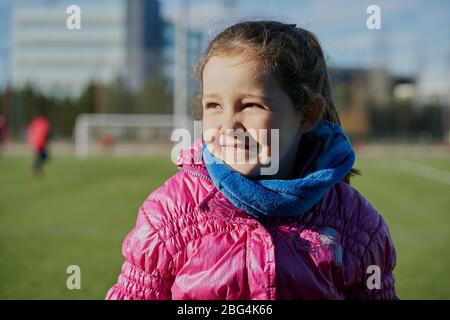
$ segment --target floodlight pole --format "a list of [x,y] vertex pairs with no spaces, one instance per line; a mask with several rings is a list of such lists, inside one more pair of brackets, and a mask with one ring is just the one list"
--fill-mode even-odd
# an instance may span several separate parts
[[188,65],[188,41],[189,19],[189,0],[178,0],[177,5],[177,11],[175,21],[175,61],[174,88],[173,92],[174,98],[174,128],[184,128],[191,131],[191,127],[189,122],[189,118],[187,105],[188,97],[188,87],[187,83],[188,79],[187,75]]

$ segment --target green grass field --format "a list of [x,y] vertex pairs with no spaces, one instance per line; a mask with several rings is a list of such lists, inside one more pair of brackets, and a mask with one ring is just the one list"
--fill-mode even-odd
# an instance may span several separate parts
[[[116,281],[122,263],[121,246],[123,238],[134,225],[138,207],[149,193],[178,169],[166,158],[140,159],[111,159],[99,158],[80,161],[72,158],[55,158],[48,164],[45,177],[40,180],[31,179],[30,170],[31,159],[23,157],[2,157],[0,161],[0,299],[103,299],[109,287]],[[363,175],[354,179],[354,186],[381,212],[388,223],[396,246],[398,259],[395,273],[399,298],[404,299],[424,298],[429,299],[450,299],[450,185],[444,182],[423,177],[400,170],[396,164],[403,165],[398,159],[365,159],[357,161],[356,167],[363,171]],[[70,265],[78,265],[81,269],[81,290],[67,290],[66,285],[66,268]],[[444,159],[415,159],[414,163],[421,163],[450,174],[450,160]]]

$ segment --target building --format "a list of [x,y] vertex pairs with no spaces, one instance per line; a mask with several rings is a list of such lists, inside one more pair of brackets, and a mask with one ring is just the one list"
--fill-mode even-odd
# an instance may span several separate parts
[[369,120],[369,113],[374,112],[380,115],[390,115],[394,101],[407,100],[414,101],[417,95],[416,84],[416,79],[411,76],[400,76],[394,75],[383,69],[343,68],[330,68],[330,75],[333,91],[334,102],[338,106],[342,125],[349,135],[357,145],[362,142],[365,136],[376,128],[381,132],[380,127],[387,124],[392,118],[385,118],[381,126],[376,119]]
[[[60,1],[46,2],[40,5],[15,7],[12,18],[12,43],[10,64],[11,80],[14,87],[21,87],[29,83],[48,94],[62,96],[66,95],[75,96],[79,95],[89,82],[107,83],[119,78],[124,79],[129,88],[133,91],[139,90],[146,82],[163,75],[171,84],[174,80],[174,27],[172,22],[161,19],[159,0],[119,0],[98,3],[94,1],[80,5],[81,13],[81,29],[70,30],[66,25],[66,21],[70,14],[66,13],[67,5],[62,5]],[[190,61],[194,59],[200,50],[202,35],[191,31],[189,35]]]
[[[162,69],[161,71],[164,77],[169,80],[170,90],[173,90],[175,67],[175,28],[174,24],[168,21],[162,21]],[[192,93],[199,89],[199,83],[195,81],[188,81],[194,76],[193,71],[194,66],[198,61],[202,52],[201,51],[204,45],[204,38],[202,33],[191,31],[188,34],[188,51],[187,62],[188,68],[187,72],[188,82],[188,91]]]
[[369,101],[375,106],[381,108],[385,108],[389,107],[389,102],[393,99],[415,99],[417,95],[417,79],[413,76],[400,76],[392,74],[387,69],[374,69],[352,68],[330,68],[330,76],[333,88],[338,88],[342,86],[355,87],[355,83],[359,83],[359,87],[365,92],[365,101]]
[[12,22],[11,79],[14,87],[20,87],[28,83],[32,84],[47,93],[61,95],[78,95],[89,81],[107,82],[117,76],[123,76],[126,71],[126,15],[121,5],[116,3],[109,5],[88,5],[81,7],[81,30],[69,30],[66,25],[66,20],[69,16],[66,12],[67,7],[57,4],[45,4],[37,6],[18,7],[13,11]]
[[136,0],[130,0],[125,3],[126,13],[126,30],[127,74],[127,81],[129,88],[133,91],[139,90],[145,82],[161,75],[162,23],[160,19],[160,9],[158,1]]

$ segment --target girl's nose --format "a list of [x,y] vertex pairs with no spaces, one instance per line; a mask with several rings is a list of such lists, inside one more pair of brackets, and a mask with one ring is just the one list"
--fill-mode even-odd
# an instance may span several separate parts
[[231,111],[224,114],[222,124],[221,132],[225,134],[227,130],[231,130],[244,129],[244,127],[239,116],[240,115],[235,112]]

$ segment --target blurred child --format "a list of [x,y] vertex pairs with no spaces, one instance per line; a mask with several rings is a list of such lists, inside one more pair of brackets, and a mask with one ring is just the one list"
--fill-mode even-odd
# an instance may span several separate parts
[[4,144],[6,144],[6,123],[5,119],[3,115],[0,115],[0,156],[1,156],[3,152]]
[[51,127],[49,122],[42,114],[34,118],[28,128],[28,141],[29,145],[34,152],[35,156],[34,161],[32,167],[33,176],[38,177],[42,175],[43,166],[49,156],[48,153],[48,144],[50,133]]
[[[147,198],[139,210],[135,227],[126,237],[122,249],[125,260],[117,283],[107,293],[107,299],[389,299],[397,299],[394,283],[393,269],[396,263],[396,254],[386,223],[377,211],[350,183],[350,176],[358,172],[353,167],[355,156],[349,140],[342,128],[333,102],[324,54],[317,39],[311,32],[295,26],[272,21],[240,22],[217,35],[208,46],[200,70],[202,97],[201,113],[203,126],[203,138],[181,152],[177,161],[180,170]],[[279,170],[271,176],[262,175],[263,161],[239,163],[229,161],[228,154],[250,155],[249,142],[231,136],[229,130],[249,132],[250,140],[258,146],[258,159],[279,156]],[[279,130],[279,146],[274,135],[265,141],[255,129]]]

